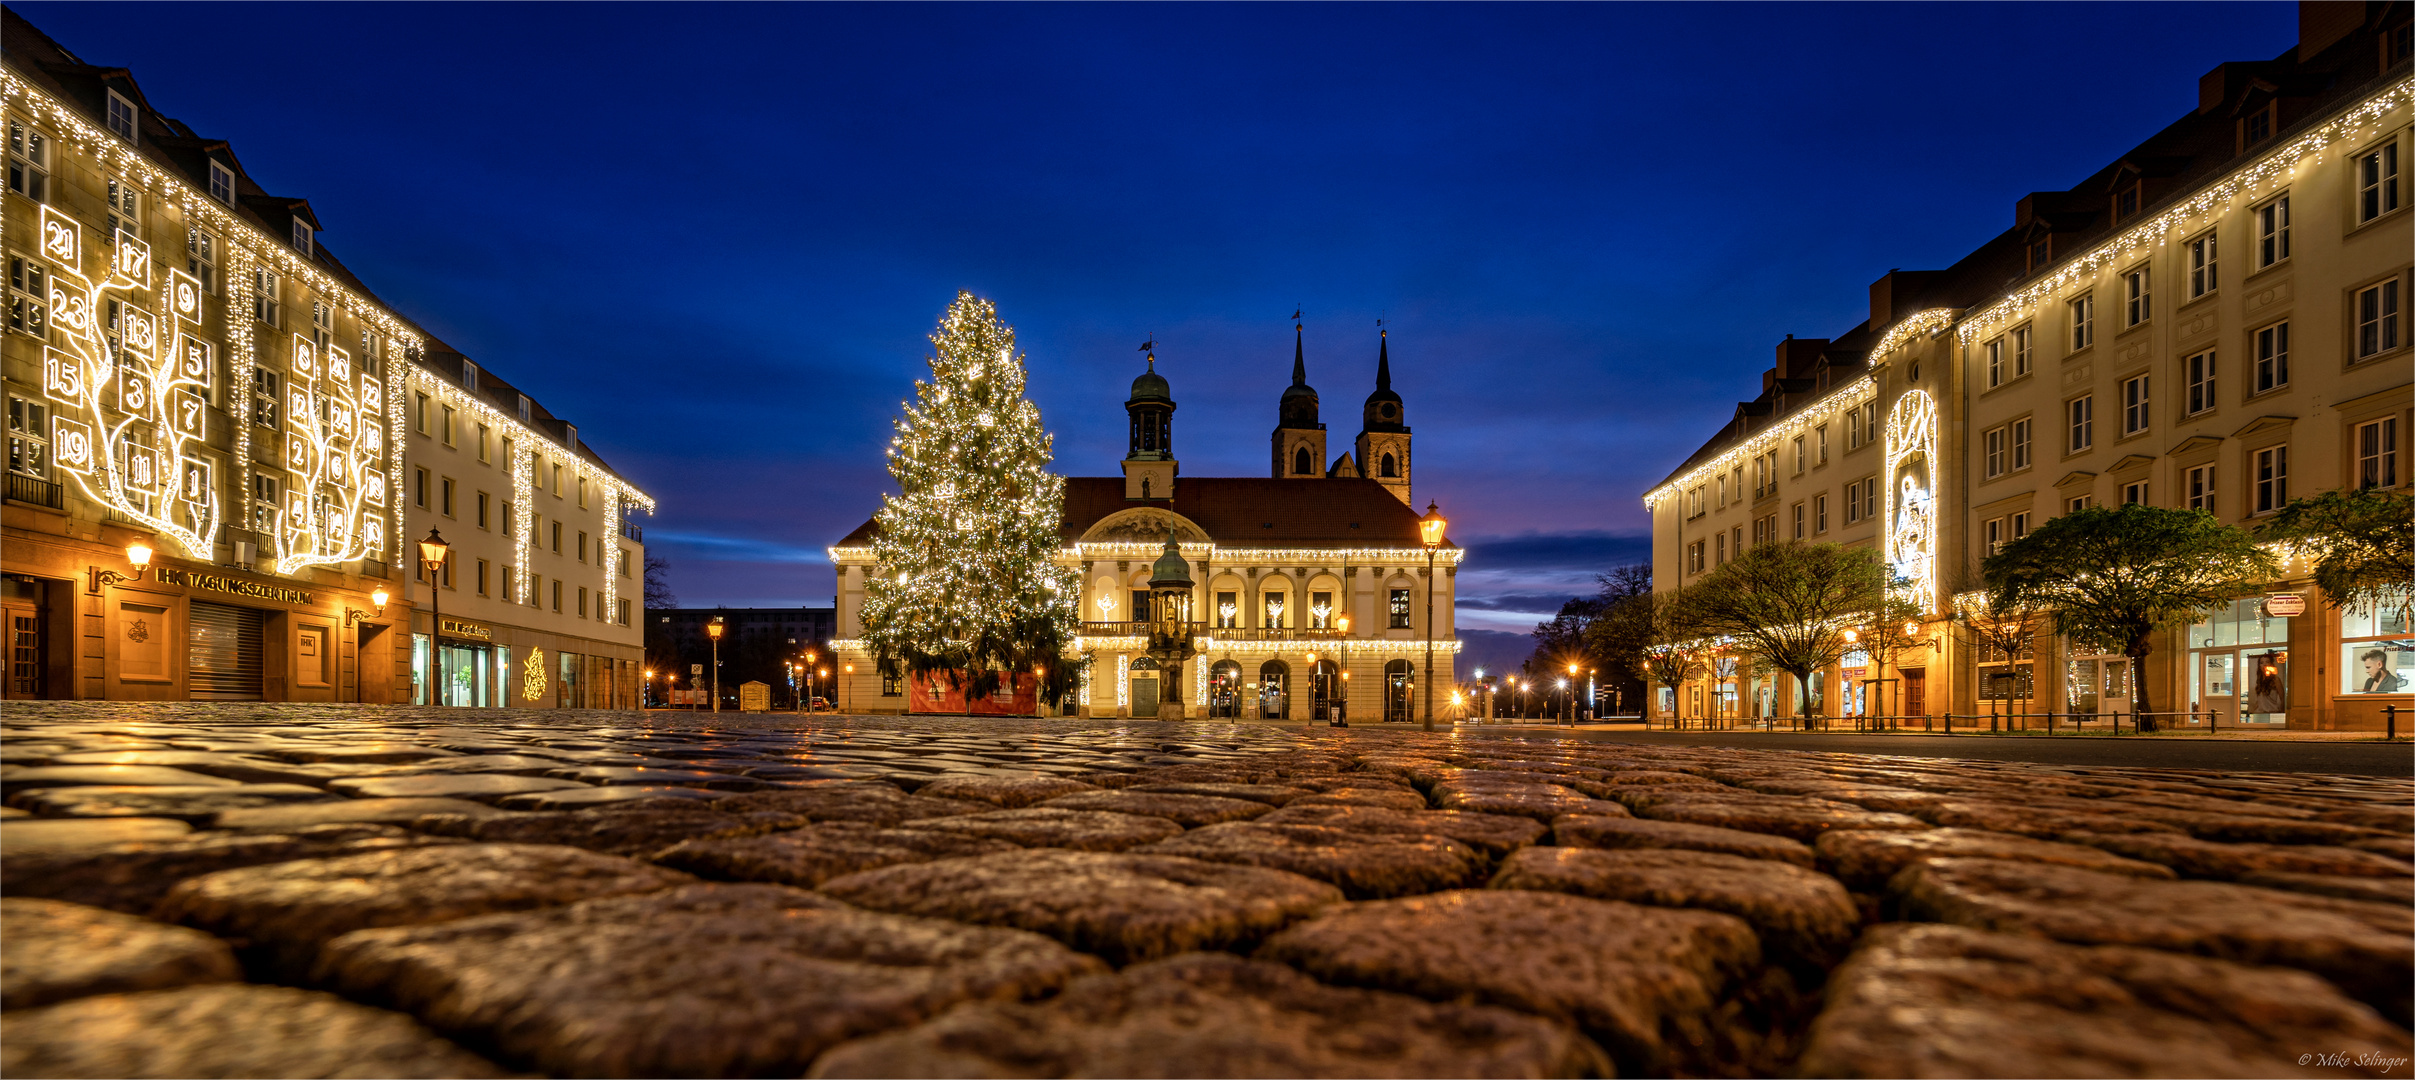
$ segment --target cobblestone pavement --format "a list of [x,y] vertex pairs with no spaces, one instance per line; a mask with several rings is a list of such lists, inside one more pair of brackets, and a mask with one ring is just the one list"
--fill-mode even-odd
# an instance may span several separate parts
[[2415,959],[2415,783],[2395,778],[2022,763],[1769,749],[1164,723],[459,712],[427,709],[12,702],[0,720],[0,1075],[33,1076],[661,1076],[2410,1075]]

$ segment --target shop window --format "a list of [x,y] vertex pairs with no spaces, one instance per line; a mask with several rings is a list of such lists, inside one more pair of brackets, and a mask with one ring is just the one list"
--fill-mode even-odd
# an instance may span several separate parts
[[903,695],[902,680],[897,673],[885,671],[880,674],[881,686],[880,694],[884,697],[898,697]]
[[2385,602],[2379,611],[2344,611],[2342,616],[2339,670],[2342,674],[2341,694],[2415,694],[2415,627],[2409,627],[2407,599],[2403,594],[2393,602]]
[[2279,724],[2285,722],[2288,705],[2289,646],[2292,619],[2267,615],[2261,599],[2238,600],[2193,625],[2188,632],[2188,701],[2194,724]]

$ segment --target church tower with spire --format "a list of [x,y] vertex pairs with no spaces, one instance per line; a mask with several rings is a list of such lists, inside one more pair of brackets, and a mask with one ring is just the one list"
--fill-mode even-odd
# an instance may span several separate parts
[[1379,331],[1379,354],[1375,389],[1367,398],[1363,408],[1362,429],[1356,440],[1357,465],[1361,475],[1377,481],[1404,503],[1414,509],[1411,490],[1411,429],[1405,424],[1405,410],[1400,396],[1392,390],[1388,358],[1388,331]]
[[1277,478],[1323,478],[1326,474],[1325,454],[1327,443],[1325,425],[1319,421],[1319,401],[1317,393],[1306,381],[1304,358],[1304,329],[1295,321],[1295,356],[1291,384],[1280,398],[1278,426],[1272,433],[1272,477]]
[[1133,381],[1126,405],[1129,421],[1129,450],[1123,462],[1126,500],[1172,500],[1178,468],[1172,445],[1172,415],[1176,408],[1167,379],[1154,371],[1154,352],[1149,349],[1147,370]]

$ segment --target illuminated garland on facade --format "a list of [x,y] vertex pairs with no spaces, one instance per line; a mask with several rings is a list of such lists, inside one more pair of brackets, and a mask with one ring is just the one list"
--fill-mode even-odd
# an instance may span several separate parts
[[1924,390],[1911,389],[1899,397],[1889,412],[1886,434],[1886,510],[1881,522],[1885,535],[1882,548],[1893,576],[1906,582],[1907,596],[1923,614],[1935,611],[1935,552],[1938,523],[1935,494],[1937,419],[1934,401]]
[[[1276,549],[1228,548],[1212,544],[1186,543],[1177,546],[1186,558],[1230,566],[1263,566],[1302,565],[1326,567],[1344,564],[1423,568],[1428,553],[1422,547],[1382,549],[1304,548]],[[1152,561],[1163,552],[1163,543],[1087,543],[1059,550],[1058,564],[1071,567],[1085,561],[1122,560]],[[832,546],[825,551],[833,564],[868,564],[875,561],[872,548]],[[1443,547],[1436,551],[1436,567],[1460,565],[1465,559],[1464,548]]]
[[[424,391],[494,429],[508,440],[514,504],[511,524],[514,558],[519,562],[513,589],[515,602],[526,604],[533,600],[529,569],[535,548],[533,499],[539,465],[536,448],[540,445],[566,461],[578,462],[592,489],[600,489],[606,530],[599,544],[605,576],[601,591],[605,614],[617,619],[618,578],[625,555],[618,542],[626,504],[653,513],[657,503],[642,491],[599,468],[589,474],[583,470],[588,464],[572,449],[555,442],[516,418],[432,371],[409,364],[417,378],[405,387],[412,392]],[[395,405],[396,429],[401,431],[403,406]]]
[[2256,189],[2294,176],[2299,165],[2310,157],[2319,165],[2326,151],[2337,142],[2376,136],[2387,113],[2415,102],[2415,78],[2390,86],[2329,121],[2275,148],[2263,157],[2173,207],[2079,255],[2043,279],[2007,295],[1965,319],[1957,332],[1963,342],[2031,314],[2038,305],[2083,282],[2090,282],[2105,268],[2192,233],[2205,214],[2229,211],[2238,197],[2260,194]]
[[1916,312],[1895,323],[1867,355],[1872,361],[1877,361],[1920,334],[1943,330],[1953,324],[1959,309],[1935,308]]
[[1662,499],[1679,495],[1694,483],[1727,471],[1777,445],[1782,438],[1809,431],[1816,423],[1827,421],[1842,412],[1859,407],[1877,396],[1875,379],[1865,375],[1817,400],[1778,422],[1755,433],[1717,457],[1665,482],[1646,493],[1643,500],[1647,511]]

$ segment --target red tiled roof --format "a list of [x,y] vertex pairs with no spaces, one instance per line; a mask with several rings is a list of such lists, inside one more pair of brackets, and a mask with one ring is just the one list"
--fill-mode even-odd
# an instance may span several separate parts
[[[1243,547],[1340,548],[1421,546],[1417,514],[1376,480],[1351,478],[1180,478],[1172,500],[1126,500],[1123,477],[1067,477],[1062,535],[1069,545],[1099,521],[1122,510],[1145,506],[1167,509],[1195,523],[1220,545]],[[875,533],[875,522],[867,521],[838,542],[840,546],[868,546]]]

